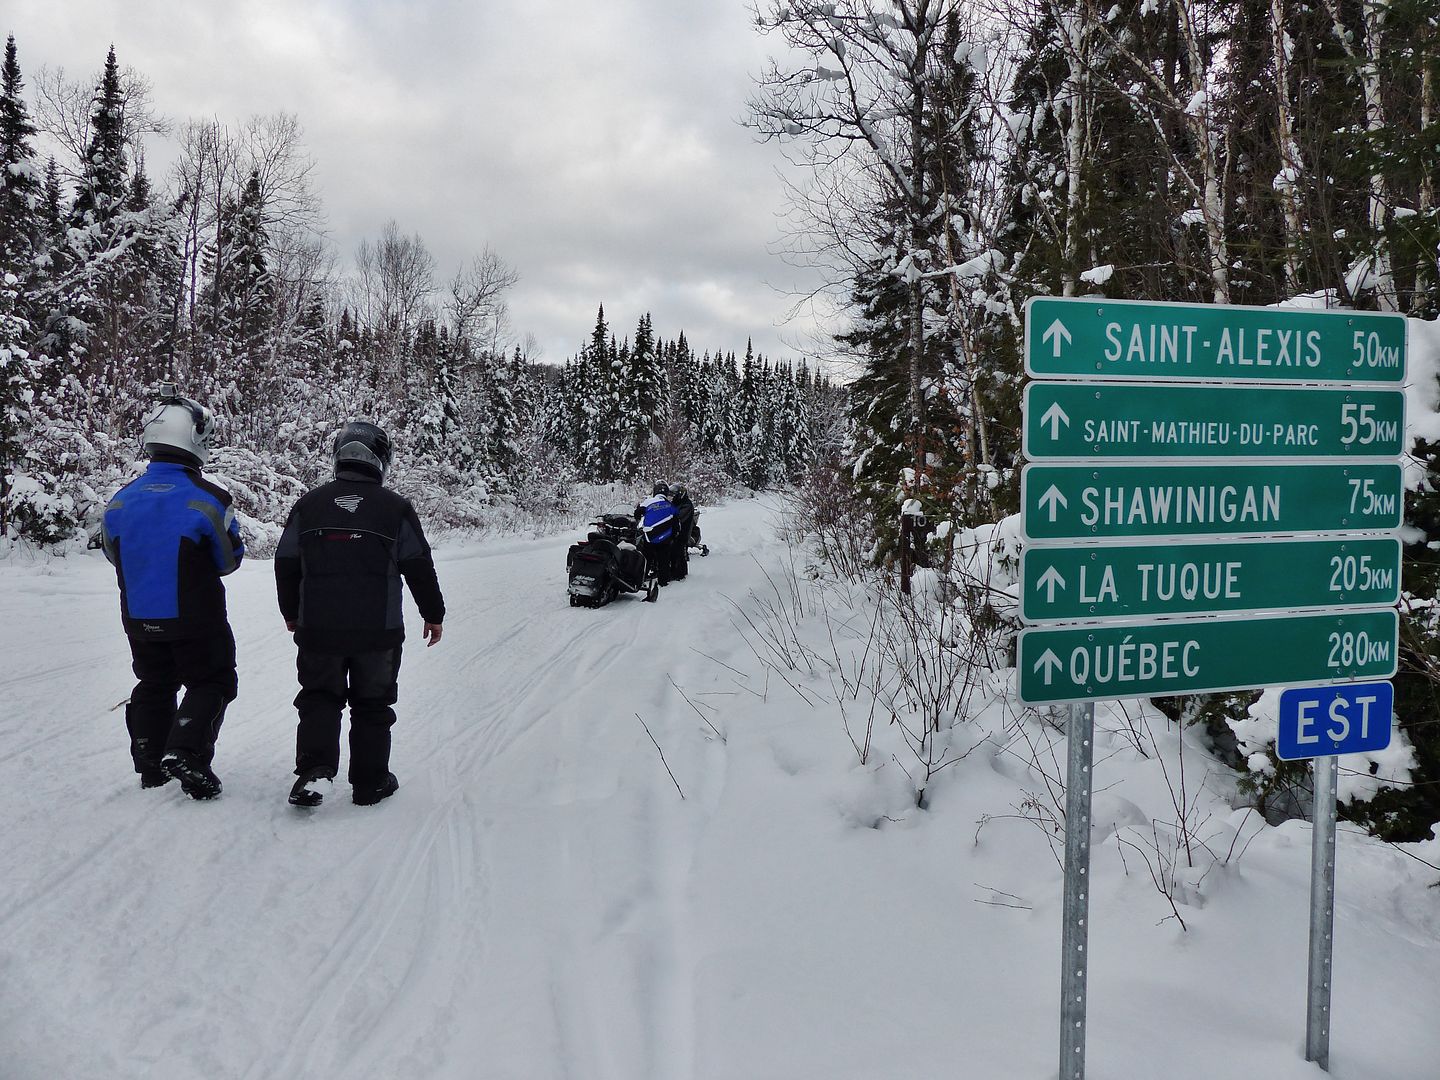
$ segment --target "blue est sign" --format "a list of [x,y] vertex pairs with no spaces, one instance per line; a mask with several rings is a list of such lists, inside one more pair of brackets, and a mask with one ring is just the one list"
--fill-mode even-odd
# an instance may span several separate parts
[[1281,693],[1276,754],[1285,761],[1385,749],[1391,741],[1393,706],[1393,687],[1388,681],[1287,689]]

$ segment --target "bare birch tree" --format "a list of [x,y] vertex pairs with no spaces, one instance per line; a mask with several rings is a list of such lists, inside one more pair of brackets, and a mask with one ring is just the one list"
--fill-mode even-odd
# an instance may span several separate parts
[[[1386,0],[1363,0],[1361,7],[1361,24],[1357,32],[1345,23],[1338,0],[1323,0],[1331,18],[1335,36],[1348,58],[1356,67],[1363,95],[1366,134],[1372,138],[1382,136],[1386,127],[1386,115],[1383,97],[1381,72],[1388,7]],[[1373,246],[1366,269],[1374,276],[1377,306],[1383,311],[1397,311],[1399,306],[1387,237],[1392,198],[1387,178],[1382,168],[1378,166],[1371,171],[1369,187],[1368,220]]]
[[754,13],[761,32],[778,34],[790,55],[784,66],[772,60],[750,102],[751,125],[766,139],[781,139],[799,147],[799,159],[835,188],[847,188],[842,207],[866,206],[872,214],[883,203],[897,208],[900,244],[891,273],[906,283],[908,294],[906,355],[908,414],[903,435],[913,466],[899,480],[906,496],[901,518],[902,587],[909,587],[908,536],[910,498],[925,486],[929,465],[925,424],[924,360],[927,343],[926,310],[927,271],[934,268],[935,193],[926,186],[925,121],[942,28],[954,0],[842,0],[836,2],[772,0]]
[[1299,143],[1295,135],[1290,61],[1293,43],[1286,30],[1286,0],[1269,0],[1269,22],[1272,59],[1275,77],[1275,103],[1278,144],[1281,166],[1273,184],[1280,201],[1284,233],[1285,288],[1288,294],[1295,295],[1301,291],[1300,267],[1303,239],[1303,232],[1299,192],[1301,179],[1304,172]]
[[508,330],[508,311],[504,295],[519,281],[519,274],[488,246],[450,280],[444,306],[450,330],[452,347],[458,349],[461,341],[470,340],[477,347],[493,356],[501,353],[506,346],[505,335]]
[[[1173,169],[1194,202],[1189,213],[1198,217],[1205,234],[1212,302],[1231,303],[1227,176],[1228,131],[1222,131],[1214,106],[1220,78],[1210,40],[1223,32],[1224,11],[1208,0],[1169,0],[1175,19],[1174,27],[1183,56],[1182,80],[1172,85],[1157,69],[1151,58],[1138,52],[1126,35],[1116,33],[1105,18],[1089,7],[1079,9],[1092,26],[1095,38],[1123,62],[1130,79],[1122,83],[1102,67],[1089,67],[1108,83],[1108,89],[1131,103],[1138,118],[1149,127],[1168,156]],[[1179,124],[1189,137],[1183,150],[1169,135],[1171,124]]]

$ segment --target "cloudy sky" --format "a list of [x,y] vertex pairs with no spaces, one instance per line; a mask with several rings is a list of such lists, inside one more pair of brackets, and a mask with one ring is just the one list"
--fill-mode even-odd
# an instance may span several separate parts
[[[545,359],[559,361],[578,350],[601,302],[621,336],[648,310],[665,338],[683,329],[697,347],[743,349],[746,337],[777,358],[812,349],[813,321],[805,314],[787,322],[795,292],[813,283],[775,254],[782,200],[778,152],[741,126],[747,94],[772,45],[755,32],[743,0],[5,0],[0,33],[14,33],[26,79],[41,66],[63,67],[72,78],[98,71],[112,42],[122,67],[135,67],[152,81],[155,106],[170,118],[215,117],[234,124],[257,112],[294,111],[303,125],[332,240],[345,264],[362,238],[376,236],[388,219],[424,237],[445,278],[488,243],[522,275],[510,301],[516,331],[533,333]],[[151,173],[160,175],[167,147],[150,147]]]

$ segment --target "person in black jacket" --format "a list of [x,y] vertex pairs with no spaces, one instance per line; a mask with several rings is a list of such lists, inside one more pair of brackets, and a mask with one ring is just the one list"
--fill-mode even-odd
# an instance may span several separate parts
[[675,507],[677,522],[677,533],[674,552],[675,579],[684,579],[688,576],[689,549],[699,544],[699,530],[695,505],[684,485],[677,485],[671,495],[671,503]]
[[[112,496],[104,511],[102,539],[105,556],[115,567],[120,588],[122,617],[138,682],[128,701],[125,714],[133,764],[144,788],[156,788],[175,778],[193,799],[210,799],[221,793],[221,782],[211,769],[217,736],[227,707],[237,693],[235,640],[228,620],[222,578],[237,569],[244,554],[230,494],[201,475],[215,426],[212,412],[165,385],[159,406],[144,424],[141,443],[151,462],[144,473]],[[177,710],[177,695],[182,686],[186,693]]]
[[391,796],[399,786],[389,764],[404,629],[401,602],[401,578],[407,584],[424,620],[423,636],[431,647],[440,641],[445,610],[431,554],[415,510],[407,499],[381,485],[393,456],[388,435],[376,425],[352,421],[338,434],[332,450],[336,479],[302,496],[291,510],[276,553],[275,566],[280,611],[298,646],[296,780],[288,801],[299,806],[317,806],[338,770],[342,709],[350,705],[349,775],[354,803],[369,806]]

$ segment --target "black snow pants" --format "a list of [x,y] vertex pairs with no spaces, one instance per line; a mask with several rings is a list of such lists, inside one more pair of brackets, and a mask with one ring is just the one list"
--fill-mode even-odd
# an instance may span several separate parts
[[679,545],[678,535],[673,532],[670,537],[660,542],[646,542],[643,549],[660,583],[665,584],[683,575],[683,567],[678,563],[682,550]]
[[[166,751],[187,751],[208,766],[213,760],[215,745],[226,707],[237,694],[236,648],[232,630],[226,625],[222,631],[204,637],[175,640],[145,640],[129,637],[133,670],[138,680],[126,708],[126,723],[130,737],[132,758],[137,774],[156,769]],[[177,694],[182,686],[186,690],[177,710]]]
[[357,788],[381,786],[388,777],[392,727],[397,717],[392,707],[398,699],[398,673],[401,657],[401,646],[392,649],[346,655],[323,653],[300,648],[296,667],[301,689],[294,702],[300,716],[297,729],[296,776],[318,769],[332,778],[338,773],[343,708],[350,705],[349,758],[348,780]]

